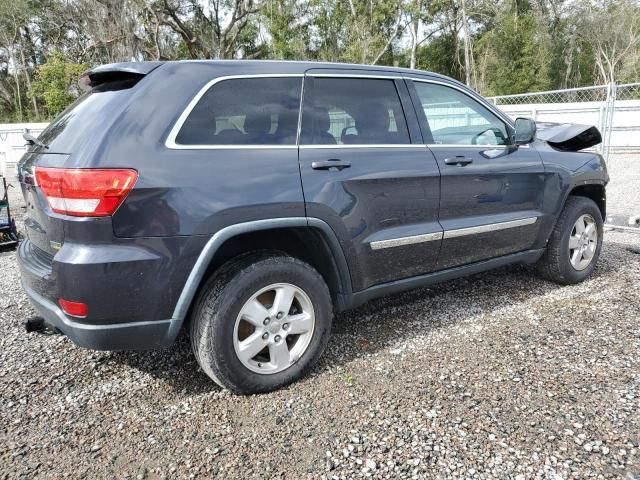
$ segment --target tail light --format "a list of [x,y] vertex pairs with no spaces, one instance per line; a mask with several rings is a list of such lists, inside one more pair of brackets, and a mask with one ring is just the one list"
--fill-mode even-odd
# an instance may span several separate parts
[[83,217],[99,217],[112,215],[125,199],[135,184],[138,175],[137,171],[130,169],[76,169],[40,167],[35,167],[35,177],[36,185],[41,188],[52,210],[57,213]]

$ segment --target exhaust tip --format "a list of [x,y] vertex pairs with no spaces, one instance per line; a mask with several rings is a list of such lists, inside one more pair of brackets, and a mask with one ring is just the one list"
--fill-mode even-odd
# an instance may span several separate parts
[[28,334],[33,332],[38,333],[48,333],[55,334],[60,333],[59,330],[54,327],[49,326],[42,317],[34,316],[35,317],[28,318],[25,323],[25,329]]
[[45,330],[45,323],[43,317],[32,317],[27,319],[25,323],[25,328],[27,333],[36,332],[41,332]]

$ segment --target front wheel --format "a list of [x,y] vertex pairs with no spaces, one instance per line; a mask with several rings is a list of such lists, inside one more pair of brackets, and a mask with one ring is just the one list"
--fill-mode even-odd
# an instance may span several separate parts
[[581,282],[591,274],[595,267],[601,251],[603,238],[603,222],[600,210],[593,200],[579,196],[570,196],[567,201],[548,242],[545,253],[538,263],[538,269],[545,278],[561,284],[573,284]]
[[318,272],[306,263],[291,257],[279,255],[258,254],[246,257],[226,265],[205,285],[194,310],[191,326],[191,338],[193,351],[201,367],[218,384],[235,392],[246,394],[270,391],[288,384],[301,377],[317,360],[326,346],[331,329],[332,313],[331,299],[327,286]]

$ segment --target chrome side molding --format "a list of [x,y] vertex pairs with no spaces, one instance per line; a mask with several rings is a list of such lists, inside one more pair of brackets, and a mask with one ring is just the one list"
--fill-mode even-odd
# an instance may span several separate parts
[[521,219],[478,226],[458,229],[444,231],[444,239],[453,238],[484,233],[519,227],[533,224],[537,222],[537,217],[530,217]]
[[459,237],[497,231],[524,226],[530,225],[537,222],[538,217],[529,217],[521,219],[465,228],[449,230],[442,232],[423,234],[370,242],[370,246],[372,250],[377,250],[426,242]]
[[370,245],[372,250],[377,250],[394,247],[439,240],[441,240],[443,236],[443,232],[437,232],[435,233],[423,234],[378,241],[371,242]]

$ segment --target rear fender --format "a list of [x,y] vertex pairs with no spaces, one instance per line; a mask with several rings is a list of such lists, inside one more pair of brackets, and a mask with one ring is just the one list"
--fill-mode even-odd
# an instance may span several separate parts
[[228,240],[238,235],[264,230],[291,227],[310,227],[319,229],[329,245],[337,267],[340,280],[340,294],[338,309],[348,304],[352,295],[351,280],[344,253],[335,234],[328,224],[317,218],[296,217],[259,220],[232,225],[222,229],[213,235],[203,249],[191,271],[183,288],[171,319],[168,337],[173,341],[177,336],[182,327],[197,292],[207,272],[209,265],[220,247]]

